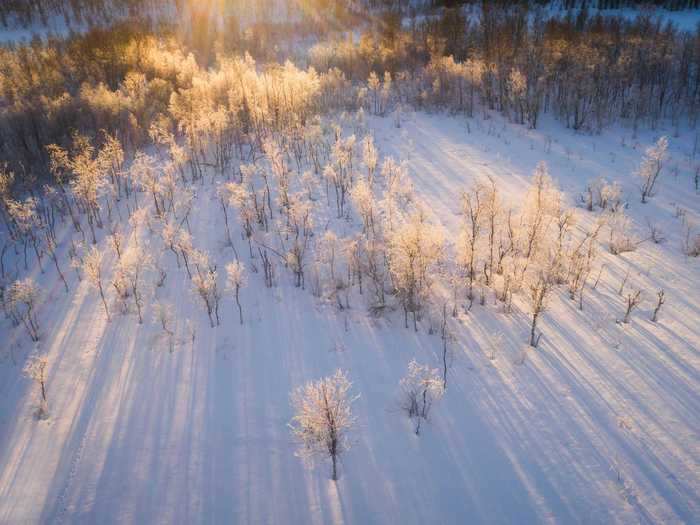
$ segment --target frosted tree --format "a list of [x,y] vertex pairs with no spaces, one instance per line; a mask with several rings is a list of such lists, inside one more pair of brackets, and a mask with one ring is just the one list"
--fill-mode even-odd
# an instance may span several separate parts
[[227,287],[234,295],[239,313],[239,319],[241,326],[243,323],[242,307],[240,301],[240,290],[247,284],[247,276],[245,266],[238,261],[234,261],[226,265],[227,281]]
[[387,257],[384,242],[376,239],[370,239],[363,242],[363,247],[364,259],[362,266],[370,280],[374,299],[370,309],[377,313],[385,307],[385,289],[387,277],[387,270],[386,265]]
[[473,302],[473,285],[476,277],[477,243],[479,239],[484,220],[485,202],[485,195],[486,189],[482,184],[476,183],[470,192],[465,192],[462,196],[462,214],[464,218],[459,238],[458,249],[458,256],[460,263],[464,268],[467,276],[467,296],[470,302],[470,308]]
[[179,252],[183,259],[188,276],[191,280],[192,274],[190,267],[190,259],[194,250],[191,235],[187,231],[180,230],[177,234],[175,241],[176,250]]
[[102,269],[103,253],[98,247],[93,246],[83,258],[83,272],[88,283],[99,292],[105,311],[108,320],[110,320],[110,316],[108,307],[103,286],[103,274]]
[[421,212],[417,212],[405,223],[390,234],[388,256],[390,273],[395,292],[404,312],[405,327],[408,328],[408,316],[410,312],[413,316],[414,328],[417,332],[417,317],[430,290],[432,283],[432,274],[442,255],[444,244],[443,235],[436,227],[428,223]]
[[30,243],[37,258],[37,264],[43,274],[42,260],[41,239],[39,235],[41,230],[41,220],[38,210],[37,199],[33,197],[29,197],[22,201],[8,200],[6,204],[10,220],[15,227],[13,233],[18,234],[22,241],[24,246],[24,261],[25,269],[27,269],[27,248]]
[[135,241],[133,241],[117,262],[112,283],[122,300],[131,295],[136,308],[139,321],[139,325],[143,323],[142,309],[144,304],[145,284],[145,274],[152,267],[153,263],[152,258],[145,247]]
[[268,138],[263,144],[263,149],[270,164],[272,173],[277,185],[277,191],[280,207],[284,209],[289,207],[290,176],[290,172],[287,165],[284,154],[279,145],[275,140]]
[[401,395],[401,407],[415,423],[415,434],[419,435],[422,421],[427,421],[432,404],[441,398],[444,392],[444,383],[437,368],[431,368],[427,365],[421,365],[412,359],[408,366],[408,374],[400,381]]
[[318,243],[317,256],[320,263],[326,265],[328,269],[328,273],[332,289],[336,288],[338,281],[336,278],[336,262],[338,258],[339,246],[339,240],[335,233],[331,230],[326,230]]
[[58,255],[56,251],[57,247],[56,242],[50,233],[48,229],[44,230],[45,236],[45,242],[46,250],[50,257],[53,262],[58,274],[64,285],[65,291],[68,292],[69,288],[65,277],[60,267]]
[[517,123],[522,124],[524,123],[525,111],[525,101],[527,89],[527,79],[518,69],[513,68],[508,78],[507,84],[512,106],[515,111]]
[[530,187],[527,192],[521,216],[520,231],[520,250],[526,262],[524,269],[526,269],[531,258],[537,254],[541,243],[553,219],[561,215],[561,194],[554,184],[548,172],[546,163],[542,161],[536,167]]
[[653,196],[656,183],[661,173],[664,161],[666,157],[668,145],[668,141],[667,137],[663,136],[655,144],[647,149],[637,172],[638,177],[641,179],[640,187],[642,203],[646,203],[648,198]]
[[164,301],[158,301],[153,304],[153,323],[159,325],[163,333],[168,338],[169,351],[172,353],[174,349],[174,342],[175,332],[172,325],[175,323],[175,317],[172,304]]
[[121,258],[122,248],[124,241],[124,235],[115,225],[110,226],[108,238],[109,245],[114,252],[118,259]]
[[639,242],[632,230],[632,220],[624,213],[624,208],[621,207],[610,213],[608,217],[607,223],[609,227],[609,234],[608,247],[610,252],[615,255],[635,250]]
[[161,173],[156,166],[156,162],[154,158],[141,152],[137,152],[130,169],[131,176],[143,191],[151,194],[154,203],[156,215],[161,218],[164,213],[164,204],[162,203],[161,188]]
[[351,383],[340,368],[332,375],[296,388],[291,395],[291,403],[294,413],[290,426],[292,433],[300,442],[300,448],[296,455],[306,459],[312,459],[317,456],[329,458],[332,464],[332,479],[337,481],[337,462],[341,455],[351,447],[348,435],[356,422],[352,412],[352,403],[360,396],[355,396],[350,393]]
[[25,327],[32,341],[39,341],[39,326],[36,317],[36,308],[39,296],[39,289],[32,278],[26,278],[12,283],[7,291],[7,301],[11,315],[17,324],[22,323]]
[[366,135],[362,141],[362,159],[367,169],[367,181],[371,188],[373,182],[378,160],[378,154],[371,135]]
[[129,193],[128,180],[123,166],[124,162],[124,151],[118,137],[105,133],[105,137],[104,144],[97,155],[97,162],[102,172],[105,173],[113,187],[113,192],[116,201],[120,201],[123,192],[128,197]]
[[600,232],[605,223],[603,220],[598,220],[591,228],[585,231],[584,235],[573,247],[568,256],[568,273],[567,277],[570,299],[575,299],[577,292],[580,295],[590,272],[593,263],[597,255],[597,251],[598,244],[597,240]]
[[76,137],[75,142],[76,152],[71,160],[70,167],[74,175],[70,183],[74,194],[86,212],[87,220],[91,232],[93,244],[96,244],[95,225],[102,227],[100,214],[99,199],[103,193],[106,186],[105,173],[102,165],[94,155],[94,150],[86,137]]
[[[256,222],[267,227],[267,218],[265,212],[265,201],[263,197],[258,200],[258,196],[250,180],[250,176],[247,172],[244,176],[244,183],[240,184],[234,183],[227,183],[227,189],[229,196],[229,203],[233,205],[238,211],[242,226],[243,232],[248,242],[250,256],[253,258],[252,241],[254,230],[254,226]],[[246,190],[246,183],[251,186]],[[244,172],[243,167],[240,168]]]
[[211,263],[207,254],[199,250],[193,250],[191,254],[192,260],[195,270],[192,276],[192,281],[194,289],[204,305],[206,309],[210,322],[212,328],[219,325],[220,321],[219,316],[219,305],[221,297],[221,293],[218,286],[218,274],[216,266]]
[[233,249],[236,259],[238,256],[231,235],[229,220],[228,208],[232,201],[233,194],[237,189],[238,185],[234,183],[227,183],[219,186],[217,190],[217,193],[224,216],[224,221],[226,233],[226,239],[227,245]]
[[408,203],[412,197],[413,187],[407,175],[406,165],[403,163],[398,163],[391,157],[387,157],[382,164],[381,171],[381,175],[386,187],[385,194],[382,204],[388,222],[389,230],[393,230],[395,219],[402,204]]
[[353,167],[355,139],[355,134],[345,139],[338,137],[332,147],[332,163],[326,166],[323,173],[324,178],[327,184],[332,183],[335,190],[337,217],[340,218],[344,216],[344,208],[347,198],[348,193],[353,184]]
[[531,315],[530,346],[537,347],[541,334],[537,334],[537,323],[542,313],[546,309],[549,296],[555,285],[555,279],[553,273],[553,264],[545,267],[537,268],[530,277],[527,284],[528,298],[531,309]]
[[36,413],[39,419],[45,419],[48,415],[48,407],[46,381],[48,362],[47,358],[34,356],[29,359],[26,364],[23,371],[24,375],[34,381],[40,386],[41,392],[41,402],[39,408]]
[[351,191],[351,199],[363,222],[363,233],[367,235],[375,235],[375,227],[376,205],[375,199],[370,184],[362,179],[358,179]]
[[486,233],[488,248],[488,261],[485,267],[485,284],[490,286],[493,277],[497,237],[500,224],[499,223],[502,212],[502,206],[497,187],[493,178],[489,176],[489,185],[485,187],[483,202],[484,228]]
[[392,84],[392,79],[390,71],[385,71],[384,74],[382,88],[380,94],[380,105],[381,103],[380,112],[383,116],[388,109],[391,96]]
[[592,211],[596,206],[602,209],[610,209],[614,211],[621,205],[622,190],[620,184],[616,182],[611,183],[600,177],[591,181],[587,184],[586,191],[581,195],[580,199],[588,211]]
[[306,263],[306,254],[310,239],[313,233],[313,220],[311,216],[312,207],[311,203],[295,196],[290,202],[287,228],[291,243],[286,250],[285,260],[295,277],[295,286],[305,288],[304,272]]
[[367,86],[369,91],[371,95],[373,105],[372,109],[372,113],[376,115],[379,114],[380,108],[380,81],[378,76],[375,71],[371,71],[368,79]]

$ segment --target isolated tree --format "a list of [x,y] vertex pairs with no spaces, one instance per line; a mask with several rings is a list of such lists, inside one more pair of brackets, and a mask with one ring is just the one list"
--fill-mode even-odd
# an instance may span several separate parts
[[46,357],[39,357],[35,356],[28,359],[23,371],[27,377],[39,384],[41,391],[41,403],[37,413],[38,419],[45,419],[48,415],[48,406],[46,384],[46,380],[48,361]]
[[296,388],[291,395],[291,404],[295,414],[290,423],[292,433],[299,441],[301,446],[297,455],[306,459],[312,459],[315,455],[330,458],[332,463],[332,479],[337,481],[337,462],[339,457],[351,447],[347,436],[356,422],[352,412],[352,404],[359,396],[354,396],[350,393],[351,383],[342,370],[338,369],[335,374]]
[[18,280],[12,283],[7,291],[7,303],[12,317],[17,324],[22,323],[30,336],[31,340],[35,342],[39,340],[39,326],[36,317],[36,308],[39,295],[39,289],[34,280],[28,277],[22,280]]
[[103,278],[102,267],[103,253],[98,247],[93,246],[84,257],[82,266],[85,277],[90,285],[99,291],[100,295],[105,311],[108,320],[111,320],[103,286]]
[[437,368],[431,368],[427,365],[420,365],[415,360],[411,360],[408,366],[408,374],[400,381],[401,395],[401,407],[415,423],[415,434],[419,435],[422,421],[427,421],[432,404],[441,398],[444,392],[444,383]]
[[240,289],[245,286],[247,281],[247,277],[245,267],[240,261],[234,261],[226,265],[227,281],[227,288],[233,292],[239,312],[239,316],[240,324],[243,325],[243,318],[242,309],[240,301]]
[[647,149],[637,173],[641,181],[640,187],[642,203],[646,203],[648,198],[653,196],[656,183],[661,173],[668,146],[668,141],[667,137],[663,136],[655,144]]

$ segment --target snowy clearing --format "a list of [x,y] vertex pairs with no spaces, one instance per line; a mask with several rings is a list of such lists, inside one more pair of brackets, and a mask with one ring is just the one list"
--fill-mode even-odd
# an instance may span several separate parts
[[[0,522],[168,523],[255,522],[278,523],[457,523],[465,520],[492,522],[694,522],[700,514],[700,395],[700,262],[680,253],[681,228],[675,207],[684,208],[690,223],[700,218],[686,157],[693,151],[690,138],[670,139],[679,174],[664,174],[653,202],[641,205],[633,172],[645,148],[661,134],[648,132],[633,140],[628,129],[609,130],[598,136],[578,135],[550,121],[530,132],[497,118],[470,121],[438,114],[408,113],[397,131],[391,119],[369,118],[380,155],[405,160],[418,199],[449,236],[457,231],[458,194],[479,178],[492,176],[509,199],[520,200],[537,162],[543,159],[571,205],[590,179],[600,175],[621,181],[631,217],[643,237],[645,217],[653,217],[667,236],[665,244],[644,243],[638,250],[615,257],[603,249],[604,270],[597,289],[589,292],[582,313],[563,291],[556,291],[542,320],[542,343],[523,358],[530,321],[518,298],[508,316],[489,294],[486,305],[460,310],[453,324],[452,361],[447,389],[418,438],[398,406],[399,382],[410,359],[441,367],[441,336],[404,328],[400,311],[374,320],[355,292],[345,310],[293,286],[292,277],[279,271],[277,288],[263,288],[261,273],[249,275],[249,285],[241,291],[245,322],[240,326],[232,297],[222,300],[222,324],[213,330],[171,253],[157,249],[152,254],[167,272],[167,285],[152,292],[175,306],[175,343],[172,352],[147,310],[145,324],[137,325],[132,312],[107,321],[98,295],[70,272],[68,295],[52,268],[32,273],[45,291],[38,312],[43,338],[35,345],[48,359],[49,420],[35,420],[36,388],[15,367],[32,349],[24,332],[2,320],[3,348],[0,395]],[[326,461],[309,470],[294,454],[295,446],[287,425],[292,416],[288,393],[296,386],[339,369],[345,370],[358,397],[354,407],[357,418],[350,451],[342,457],[338,484],[330,480]],[[190,224],[195,245],[208,251],[221,267],[233,257],[224,241],[215,187],[208,176],[197,188]],[[625,310],[617,289],[629,267],[629,286],[643,289],[647,297],[628,324],[615,323]],[[653,290],[663,287],[668,297],[657,324],[650,322]],[[505,342],[492,360],[488,354],[488,338],[498,332]],[[156,244],[142,225],[125,236]],[[247,249],[236,232],[234,242],[247,263]],[[352,224],[328,218],[339,233]],[[593,215],[581,208],[577,212],[583,225]]]

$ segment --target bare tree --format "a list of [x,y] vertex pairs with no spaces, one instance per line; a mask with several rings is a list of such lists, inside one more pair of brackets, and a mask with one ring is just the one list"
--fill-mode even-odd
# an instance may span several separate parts
[[641,290],[637,290],[636,292],[632,292],[627,294],[626,301],[626,306],[627,304],[625,315],[623,319],[623,323],[628,324],[630,316],[632,312],[640,303],[642,299],[641,296]]
[[351,447],[347,435],[355,423],[351,408],[353,402],[359,397],[350,394],[351,383],[342,370],[338,369],[335,374],[296,388],[291,395],[291,403],[295,414],[290,423],[291,432],[300,442],[301,447],[297,455],[303,458],[312,459],[315,455],[330,458],[332,463],[332,479],[337,481],[337,459]]
[[665,302],[665,294],[663,289],[661,289],[657,294],[657,303],[654,309],[651,319],[653,322],[657,322],[659,312],[661,307]]

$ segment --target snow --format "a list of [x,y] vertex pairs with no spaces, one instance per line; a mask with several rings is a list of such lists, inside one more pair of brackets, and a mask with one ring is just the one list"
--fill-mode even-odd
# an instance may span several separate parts
[[[643,243],[637,251],[614,256],[602,249],[605,266],[598,289],[589,291],[583,313],[558,289],[542,319],[543,342],[520,363],[530,324],[525,304],[518,300],[508,316],[491,299],[454,320],[453,360],[447,390],[418,436],[399,406],[399,383],[412,359],[439,368],[442,343],[439,336],[404,328],[400,311],[375,320],[356,294],[351,297],[351,309],[341,310],[293,286],[292,278],[278,265],[278,287],[265,289],[261,273],[248,273],[248,286],[240,290],[245,323],[241,326],[233,297],[222,300],[222,325],[212,330],[183,269],[178,270],[171,253],[152,250],[168,273],[165,286],[150,293],[175,305],[177,344],[171,354],[147,307],[144,325],[137,325],[135,314],[117,315],[108,323],[97,293],[64,267],[71,289],[67,295],[53,268],[29,270],[45,291],[38,312],[43,339],[33,348],[25,332],[0,319],[0,523],[189,523],[256,522],[277,523],[652,522],[663,523],[698,522],[700,509],[700,260],[687,258],[680,252],[681,222],[675,208],[685,209],[688,222],[700,224],[700,206],[693,188],[692,131],[675,138],[670,128],[638,133],[617,126],[598,136],[577,134],[546,118],[535,132],[494,117],[470,120],[438,114],[408,113],[398,130],[390,118],[369,118],[381,161],[389,154],[406,161],[417,196],[432,219],[456,236],[460,192],[477,179],[491,175],[506,198],[518,204],[537,162],[544,160],[572,206],[588,180],[600,176],[620,181],[639,235],[645,237],[645,217],[657,222],[668,238],[664,244]],[[341,458],[338,483],[331,482],[328,462],[309,468],[294,454],[296,446],[288,427],[292,414],[288,395],[296,386],[332,373],[338,368],[345,370],[359,399],[353,405],[359,423],[351,435],[352,449]],[[204,177],[191,218],[194,245],[210,252],[221,268],[234,257],[223,241],[222,216],[210,177]],[[665,170],[656,196],[642,206],[634,174],[645,148],[666,133],[678,175]],[[51,417],[44,422],[32,417],[38,398],[36,385],[21,375],[22,364],[32,352],[46,355],[49,363],[47,388]],[[625,313],[617,288],[630,267],[629,287],[642,287],[647,298],[627,326],[614,321]],[[664,287],[667,299],[657,324],[649,321],[655,291]],[[489,337],[502,332],[504,344],[493,361],[486,356]],[[151,236],[142,226],[129,233],[145,243]],[[330,220],[339,235],[354,225]],[[592,213],[579,209],[581,226],[593,221]],[[244,263],[249,264],[246,247],[234,233]]]

